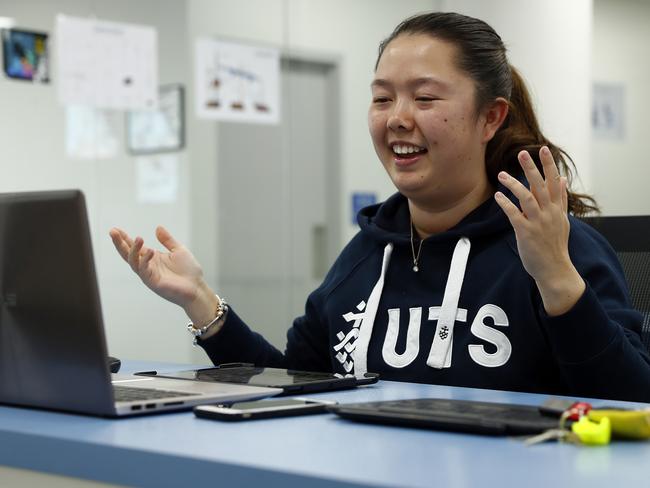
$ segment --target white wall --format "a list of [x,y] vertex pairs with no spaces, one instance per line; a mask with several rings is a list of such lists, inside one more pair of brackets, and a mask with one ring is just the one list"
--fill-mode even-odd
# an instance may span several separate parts
[[650,2],[643,0],[594,0],[593,78],[595,82],[620,85],[624,88],[624,136],[621,140],[593,139],[593,189],[605,215],[650,214],[650,199],[648,195],[648,184],[650,180],[650,166],[647,161],[648,143],[650,136],[650,126],[647,121],[650,110],[650,65],[647,52],[650,45]]
[[[65,111],[56,98],[56,76],[54,72],[52,84],[42,85],[0,78],[0,191],[38,190],[76,187],[85,191],[89,210],[96,262],[110,354],[127,358],[187,360],[191,346],[184,328],[185,316],[177,307],[168,304],[148,292],[116,253],[108,236],[109,228],[116,225],[124,226],[129,232],[140,233],[151,242],[155,222],[167,225],[183,240],[189,240],[188,162],[185,152],[180,152],[180,189],[178,202],[173,205],[139,205],[135,199],[135,172],[134,159],[126,154],[124,147],[124,114],[117,113],[117,137],[122,144],[117,157],[103,160],[73,160],[65,155]],[[78,0],[38,1],[34,0],[0,0],[0,15],[15,18],[16,27],[53,33],[56,13],[150,25],[157,29],[160,55],[159,70],[161,83],[180,82],[185,83],[190,63],[187,58],[186,9],[185,0],[113,0],[109,2]]]
[[522,74],[530,90],[543,133],[552,141],[567,151],[574,161],[582,187],[589,190],[591,186],[590,115],[590,93],[591,85],[590,64],[592,37],[592,0],[489,0],[443,0],[444,10],[453,10],[485,20],[499,33],[508,48],[510,61]]

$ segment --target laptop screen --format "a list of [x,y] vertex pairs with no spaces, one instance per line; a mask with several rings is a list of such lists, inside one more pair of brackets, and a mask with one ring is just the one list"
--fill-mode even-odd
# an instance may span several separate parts
[[0,402],[78,411],[109,412],[113,404],[100,305],[84,198],[80,190],[0,194]]

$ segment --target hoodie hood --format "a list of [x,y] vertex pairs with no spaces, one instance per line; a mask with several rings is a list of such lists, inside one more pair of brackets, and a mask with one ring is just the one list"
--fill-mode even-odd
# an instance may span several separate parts
[[[396,244],[410,243],[410,214],[407,198],[400,193],[396,193],[384,202],[364,208],[359,212],[357,219],[363,233],[381,242],[392,242]],[[511,227],[507,218],[494,199],[490,197],[466,216],[456,225],[446,231],[428,237],[424,242],[433,242],[456,241],[462,237],[473,239],[499,233]],[[499,190],[513,200],[512,194],[504,187],[500,186]]]

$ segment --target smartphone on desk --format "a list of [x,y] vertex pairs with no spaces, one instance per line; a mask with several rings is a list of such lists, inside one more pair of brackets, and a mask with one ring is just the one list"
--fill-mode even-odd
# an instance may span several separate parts
[[328,406],[337,404],[332,401],[319,401],[302,398],[288,398],[286,399],[249,401],[243,402],[237,402],[230,404],[202,405],[194,407],[193,411],[196,416],[202,418],[231,421],[281,417],[303,415],[321,413],[325,413]]

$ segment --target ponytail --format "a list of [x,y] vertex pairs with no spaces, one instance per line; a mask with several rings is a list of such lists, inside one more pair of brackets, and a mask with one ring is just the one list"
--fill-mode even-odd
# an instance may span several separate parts
[[549,148],[558,168],[559,173],[567,178],[568,206],[569,212],[577,216],[582,216],[599,212],[598,205],[592,197],[569,190],[575,174],[575,166],[572,160],[564,150],[551,142],[542,134],[533,108],[528,90],[521,76],[515,68],[510,65],[512,82],[512,87],[509,102],[509,113],[503,124],[488,144],[486,150],[486,171],[490,183],[496,186],[498,173],[503,170],[516,177],[523,175],[523,171],[517,159],[517,154],[522,150],[528,151],[541,173],[542,167],[539,157],[539,149],[545,145]]

